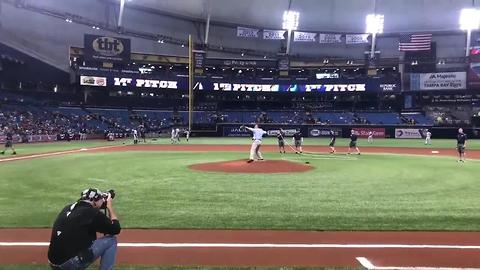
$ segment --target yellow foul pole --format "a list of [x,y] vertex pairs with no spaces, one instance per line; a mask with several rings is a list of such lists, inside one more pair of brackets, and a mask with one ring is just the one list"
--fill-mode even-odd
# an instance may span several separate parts
[[194,82],[193,81],[194,77],[193,58],[193,46],[192,37],[193,36],[189,35],[189,96],[188,94],[189,100],[189,112],[188,117],[189,119],[188,123],[188,127],[190,131],[192,130],[193,120],[193,86]]

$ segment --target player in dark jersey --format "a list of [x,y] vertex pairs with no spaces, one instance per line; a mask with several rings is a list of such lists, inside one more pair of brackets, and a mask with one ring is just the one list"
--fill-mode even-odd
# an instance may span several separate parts
[[285,153],[285,140],[284,142],[285,133],[282,128],[281,130],[281,127],[277,135],[279,151],[281,153]]
[[1,152],[0,152],[3,156],[8,148],[12,149],[12,155],[16,155],[16,153],[15,149],[13,145],[13,136],[12,132],[7,129],[9,128],[5,128],[6,134],[5,132],[6,137],[5,146],[3,151]]
[[348,154],[351,154],[351,150],[353,147],[356,151],[358,155],[360,155],[360,151],[357,146],[357,142],[358,136],[354,130],[352,128],[350,138],[351,140],[349,146]]
[[298,130],[293,136],[294,143],[295,147],[296,154],[300,154],[303,153],[302,147],[303,139],[302,135],[300,130]]
[[459,159],[458,162],[465,162],[465,150],[467,138],[467,135],[464,133],[462,128],[460,128],[458,129],[457,142],[457,150],[459,155]]
[[335,153],[335,149],[336,137],[335,132],[332,130],[330,130],[330,141],[329,146],[331,150],[330,152],[331,154]]

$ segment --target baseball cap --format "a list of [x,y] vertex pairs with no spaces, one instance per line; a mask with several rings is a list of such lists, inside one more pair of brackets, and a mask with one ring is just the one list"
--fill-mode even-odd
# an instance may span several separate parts
[[102,198],[102,194],[103,194],[99,189],[95,188],[88,188],[81,193],[81,196],[80,200],[98,201],[98,200]]

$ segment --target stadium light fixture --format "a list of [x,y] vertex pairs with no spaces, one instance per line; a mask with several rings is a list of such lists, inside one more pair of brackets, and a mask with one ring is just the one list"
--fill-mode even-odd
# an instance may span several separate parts
[[384,15],[380,14],[368,14],[366,17],[366,33],[373,34],[379,34],[383,33],[384,27]]
[[299,19],[300,13],[296,11],[289,10],[285,10],[283,16],[283,21],[282,28],[286,30],[292,31],[293,30],[297,30],[299,23]]
[[461,10],[459,21],[461,31],[462,30],[467,30],[465,31],[471,30],[475,30],[480,28],[480,10],[478,9],[470,8],[466,8]]
[[480,28],[480,11],[479,9],[471,8],[466,8],[461,10],[459,21],[460,27],[460,29],[465,31],[467,32],[466,49],[466,54],[467,58],[470,54],[471,41],[472,31]]

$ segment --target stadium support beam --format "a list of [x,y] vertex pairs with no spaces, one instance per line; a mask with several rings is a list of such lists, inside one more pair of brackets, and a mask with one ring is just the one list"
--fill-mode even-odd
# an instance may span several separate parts
[[204,42],[206,46],[208,43],[209,34],[210,24],[210,17],[211,17],[210,13],[208,13],[207,18],[206,26],[205,35],[205,40]]
[[123,16],[125,4],[125,0],[120,0],[120,7],[118,21],[118,27],[121,27],[122,26]]
[[189,103],[188,109],[189,107],[188,117],[189,121],[188,122],[188,128],[190,132],[192,130],[193,114],[193,78],[194,74],[193,73],[193,46],[192,37],[193,36],[189,35],[189,93],[188,97]]

